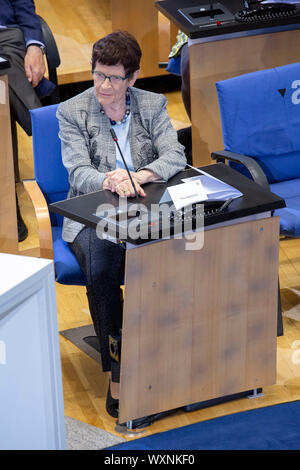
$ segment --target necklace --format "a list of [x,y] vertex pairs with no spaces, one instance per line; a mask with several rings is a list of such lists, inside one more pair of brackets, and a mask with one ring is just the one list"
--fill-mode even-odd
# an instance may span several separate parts
[[[112,120],[109,118],[110,119],[110,123],[112,126],[116,125],[120,125],[125,123],[130,113],[130,96],[128,92],[126,94],[126,110],[124,115],[122,119],[118,121]],[[101,108],[100,112],[102,113],[100,114],[105,114],[105,111]]]

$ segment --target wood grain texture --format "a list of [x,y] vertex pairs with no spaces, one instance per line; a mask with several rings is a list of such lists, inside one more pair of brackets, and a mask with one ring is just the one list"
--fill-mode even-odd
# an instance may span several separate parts
[[[70,0],[35,0],[36,11],[43,17],[50,27],[56,41],[61,59],[61,64],[58,69],[58,84],[64,84],[92,80],[90,64],[92,45],[100,38],[115,30],[124,29],[135,35],[140,44],[143,54],[140,78],[169,74],[165,70],[158,67],[158,63],[163,57],[159,54],[159,35],[158,14],[154,0],[103,0],[78,0],[74,2]],[[164,50],[163,56],[168,61],[166,51],[171,44],[163,45],[161,40],[160,45]]]
[[276,362],[277,282],[278,264],[278,218],[270,218],[206,231],[202,250],[190,251],[185,250],[186,240],[168,240],[127,251],[126,266],[124,318],[122,344],[120,422],[198,402],[232,394],[275,383]]
[[11,132],[10,113],[8,91],[8,83],[7,76],[0,76],[0,132],[1,140],[0,163],[0,252],[10,253],[14,254],[18,253],[18,243],[17,222],[16,203],[15,182]]
[[40,252],[40,257],[42,258],[53,259],[52,231],[51,230],[50,216],[46,200],[36,181],[24,181],[24,185],[25,189],[30,197],[34,208],[37,221],[38,225],[38,229]]
[[163,69],[159,68],[158,63],[164,57],[167,61],[168,54],[166,53],[168,48],[170,49],[171,40],[169,34],[165,35],[165,41],[168,43],[163,47],[162,43],[163,39],[160,43],[161,49],[161,55],[159,52],[159,31],[158,10],[156,9],[154,0],[143,0],[143,2],[136,0],[111,0],[112,31],[122,29],[127,30],[134,35],[139,43],[142,50],[141,70],[140,75],[141,78],[161,75],[168,73]]
[[158,58],[159,62],[167,62],[169,61],[168,57],[173,45],[176,43],[176,37],[178,30],[171,21],[167,19],[162,13],[158,12],[158,30],[157,34],[158,46]]

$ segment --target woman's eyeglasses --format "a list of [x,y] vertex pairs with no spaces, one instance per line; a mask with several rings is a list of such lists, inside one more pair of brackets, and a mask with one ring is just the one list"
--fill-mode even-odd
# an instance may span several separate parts
[[92,70],[92,74],[96,77],[98,81],[102,83],[107,79],[108,79],[112,86],[117,85],[121,83],[128,78],[129,78],[130,74],[128,74],[124,77],[116,75],[113,75],[109,76],[104,74],[104,73],[94,70]]

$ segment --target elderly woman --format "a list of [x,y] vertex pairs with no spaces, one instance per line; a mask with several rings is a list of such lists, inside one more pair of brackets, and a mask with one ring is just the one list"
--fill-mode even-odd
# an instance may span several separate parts
[[[69,174],[70,189],[68,197],[72,197],[103,189],[114,192],[123,197],[130,197],[136,195],[110,131],[113,128],[140,197],[145,195],[143,184],[160,179],[167,180],[185,167],[186,162],[183,146],[177,142],[177,134],[172,126],[166,110],[166,100],[164,96],[132,87],[139,74],[141,51],[136,39],[128,33],[119,31],[112,33],[96,42],[93,47],[92,56],[92,72],[95,86],[59,105],[57,116],[59,120],[63,162]],[[120,286],[122,282],[124,272],[125,250],[117,244],[97,237],[96,231],[77,222],[64,218],[63,239],[68,242],[86,276],[89,307],[96,333],[99,339],[103,371],[111,371],[111,363],[108,342],[108,335],[118,335],[122,324],[122,299]],[[118,417],[118,382],[110,376],[110,381],[106,403],[107,412],[114,417]]]

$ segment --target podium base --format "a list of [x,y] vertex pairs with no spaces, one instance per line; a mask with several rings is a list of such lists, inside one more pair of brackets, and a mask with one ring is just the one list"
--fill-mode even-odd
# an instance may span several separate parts
[[116,427],[116,431],[120,433],[127,434],[140,432],[149,426],[154,422],[180,410],[188,412],[195,411],[199,409],[205,408],[241,398],[247,397],[248,398],[257,398],[263,396],[262,388],[257,388],[259,389],[249,390],[217,398],[191,404],[183,407],[147,416],[123,423],[117,422]]
[[[233,400],[246,397],[250,398],[254,397],[254,390],[247,390],[249,391],[240,392],[238,393],[225,396],[196,403],[182,407],[183,410],[188,412],[220,404]],[[255,395],[256,397],[261,396],[263,396],[261,387],[260,389],[255,389],[257,393]]]

